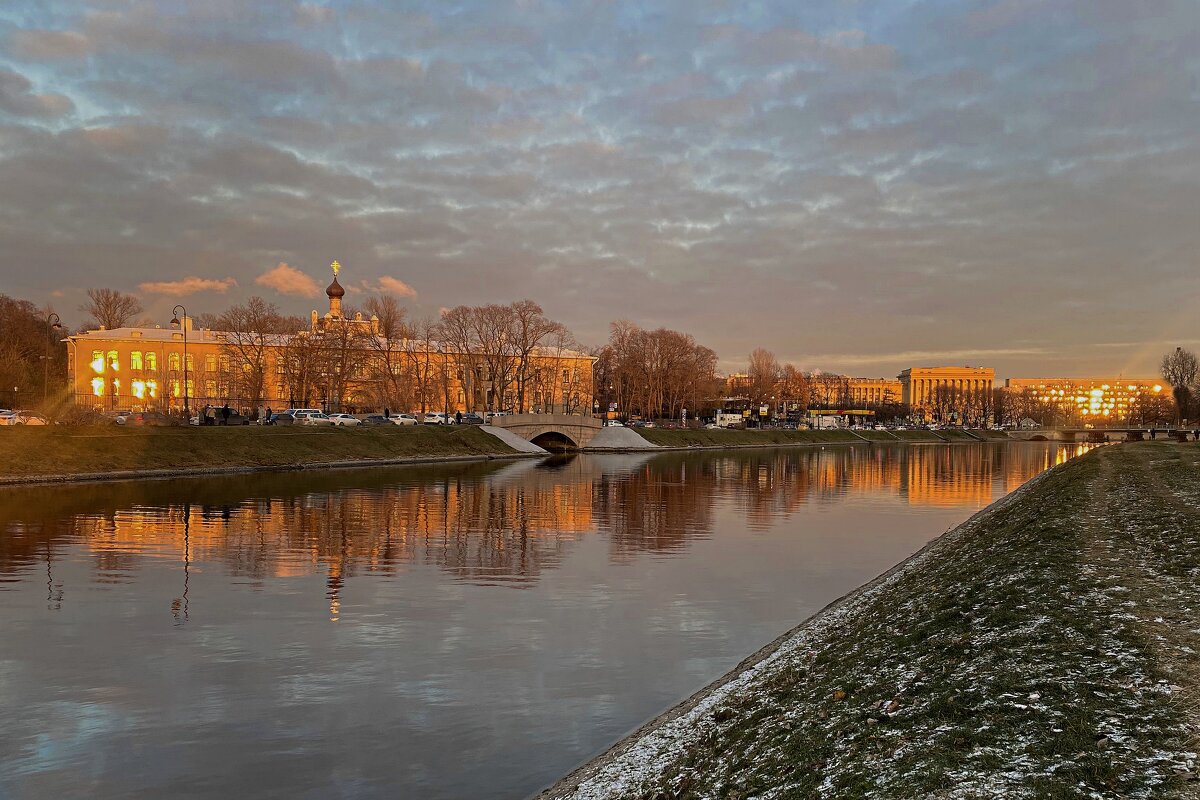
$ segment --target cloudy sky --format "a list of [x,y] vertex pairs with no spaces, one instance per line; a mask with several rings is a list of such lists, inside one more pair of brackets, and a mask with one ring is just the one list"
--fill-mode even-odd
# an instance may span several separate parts
[[1005,375],[1153,374],[1163,349],[1200,340],[1200,7],[1195,0],[833,0],[626,2],[311,2],[220,0],[7,0],[0,5],[0,292],[52,305],[73,321],[85,287],[107,286],[144,295],[147,310],[165,320],[180,299],[194,312],[216,311],[256,293],[297,314],[321,305],[331,259],[341,260],[350,301],[380,289],[400,296],[416,317],[456,304],[534,298],[588,344],[602,341],[612,318],[690,331],[734,369],[760,344],[803,367],[885,376],[914,364],[985,364]]

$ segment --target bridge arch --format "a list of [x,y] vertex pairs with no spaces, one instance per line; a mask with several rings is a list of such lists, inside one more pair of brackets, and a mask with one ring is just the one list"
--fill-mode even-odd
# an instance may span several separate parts
[[532,443],[550,451],[560,451],[579,448],[579,444],[567,434],[561,431],[552,429],[533,436],[528,440]]

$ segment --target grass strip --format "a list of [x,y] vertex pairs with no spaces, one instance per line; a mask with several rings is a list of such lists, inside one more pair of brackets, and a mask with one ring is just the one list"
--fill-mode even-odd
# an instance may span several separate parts
[[23,427],[0,430],[0,477],[84,474],[134,470],[290,466],[299,464],[341,461],[480,455],[512,455],[516,452],[496,438],[472,426],[443,426],[327,428],[289,426],[271,427],[138,428],[113,426],[76,428]]

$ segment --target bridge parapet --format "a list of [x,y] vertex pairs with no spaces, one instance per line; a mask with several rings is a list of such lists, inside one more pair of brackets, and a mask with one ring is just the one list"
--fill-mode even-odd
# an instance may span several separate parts
[[527,440],[551,449],[574,448],[585,448],[603,427],[602,421],[591,416],[559,414],[517,414],[492,417],[490,424],[510,431]]

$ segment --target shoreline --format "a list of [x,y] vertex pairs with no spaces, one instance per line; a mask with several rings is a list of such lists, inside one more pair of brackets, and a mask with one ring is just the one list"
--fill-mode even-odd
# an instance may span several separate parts
[[[739,683],[752,678],[788,646],[798,647],[824,631],[814,630],[837,615],[855,611],[857,606],[872,598],[899,577],[927,561],[938,550],[979,526],[995,513],[1017,502],[1052,475],[1065,467],[1065,462],[1039,474],[1008,494],[976,512],[965,521],[932,539],[919,550],[872,579],[837,598],[745,658],[727,672],[693,694],[639,726],[602,752],[594,756],[551,785],[531,795],[529,800],[563,800],[574,796],[582,781],[596,777],[599,772],[622,757],[641,741],[694,712],[701,706],[710,706],[732,694]],[[953,442],[914,442],[918,444],[949,444]]]
[[[40,486],[200,477],[369,468],[551,457],[554,453],[513,452],[462,454],[432,454],[373,459],[343,459],[328,461],[305,461],[283,464],[235,464],[209,467],[153,468],[88,472],[23,475],[0,475],[0,489]],[[857,438],[826,441],[775,442],[759,444],[735,443],[715,445],[654,445],[648,441],[645,448],[584,448],[567,454],[595,455],[635,453],[642,454],[807,448],[832,446],[959,445],[1027,443],[1028,440],[1007,439],[970,440],[966,439],[936,440],[907,439],[892,441]]]
[[97,483],[142,480],[162,480],[182,478],[330,470],[449,463],[463,463],[496,460],[510,460],[546,457],[545,453],[513,453],[403,457],[391,459],[349,460],[273,465],[250,465],[177,469],[156,469],[32,476],[0,476],[0,489],[31,486],[64,485],[75,483]]

